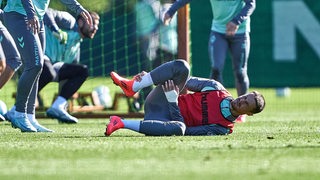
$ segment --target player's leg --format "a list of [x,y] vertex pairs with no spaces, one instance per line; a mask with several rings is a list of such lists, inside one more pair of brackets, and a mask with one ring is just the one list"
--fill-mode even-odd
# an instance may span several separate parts
[[170,79],[174,81],[174,82],[182,91],[189,76],[190,70],[189,64],[183,60],[175,60],[163,64],[160,66],[154,69],[150,72],[145,74],[141,77],[140,81],[134,80],[136,79],[130,80],[126,79],[119,76],[111,73],[111,76],[115,83],[119,86],[125,91],[130,91],[130,94],[133,94],[143,88],[154,84],[158,86],[151,91],[147,97],[145,103],[145,120],[151,119],[152,120],[156,119],[161,120],[170,120],[170,114],[166,98],[161,87],[164,82]]
[[242,95],[247,93],[249,88],[249,80],[247,72],[247,66],[250,48],[250,38],[248,33],[243,33],[245,34],[238,34],[233,37],[232,43],[230,49],[232,58],[232,62],[233,70],[235,78],[235,83],[237,90],[238,96]]
[[207,125],[195,127],[187,127],[185,133],[186,136],[207,136],[222,135],[226,135],[232,132],[229,128],[224,127],[217,124],[213,124],[211,125]]
[[105,134],[107,136],[109,136],[114,132],[119,129],[126,128],[124,129],[129,129],[136,132],[151,136],[161,136],[184,135],[186,127],[184,123],[182,122],[176,121],[172,121],[150,120],[142,120],[144,121],[136,120],[124,120],[117,116],[111,116],[110,118],[110,122],[107,127]]
[[[53,131],[41,125],[36,118],[35,113],[35,108],[36,103],[35,103],[38,93],[38,91],[39,79],[42,72],[42,69],[41,69],[38,74],[35,78],[35,82],[32,88],[27,104],[27,116],[30,122],[37,130],[37,132],[53,132]],[[38,37],[40,42],[40,47],[37,47],[40,49],[40,53],[42,53],[39,59],[39,60],[43,68],[44,60],[44,56],[43,52],[45,51],[42,51],[45,46],[45,33],[44,26],[42,21],[40,21],[40,29],[38,33]],[[38,56],[35,56],[35,60],[36,58]]]
[[[148,86],[161,84],[170,79],[174,80],[174,83],[179,86],[180,90],[182,90],[185,84],[186,80],[189,75],[190,68],[188,63],[184,60],[178,59],[179,60],[175,60],[165,63],[140,77],[140,80],[136,80],[134,79],[130,80],[122,77],[117,74],[118,73],[112,72],[110,73],[111,77],[115,84],[119,86],[123,90],[126,95],[130,97],[140,90]],[[180,78],[181,75],[185,76],[185,78]]]
[[[24,69],[18,83],[17,94],[15,106],[15,111],[13,114],[11,121],[13,126],[20,128],[24,132],[36,132],[36,129],[32,126],[27,118],[26,113],[28,101],[36,98],[36,93],[32,93],[33,87],[38,85],[38,79],[40,75],[43,63],[43,53],[41,45],[38,34],[29,33],[31,32],[26,25],[24,16],[18,13],[14,12],[5,13],[4,18],[6,26],[16,43],[21,56],[24,61]],[[28,105],[30,107],[35,108],[35,100]]]
[[44,63],[42,71],[39,79],[38,92],[39,92],[48,84],[53,81],[57,81],[57,74],[50,60],[47,56],[44,56]]
[[15,43],[11,35],[1,21],[0,22],[0,35],[2,38],[1,45],[2,43],[2,48],[3,48],[6,59],[6,67],[0,77],[0,89],[11,79],[14,74],[19,68],[22,64],[19,52],[18,51]]
[[190,74],[190,67],[187,61],[181,59],[177,59],[163,64],[154,69],[149,73],[151,77],[154,84],[155,85],[161,85],[168,80],[173,80],[175,85],[178,85],[179,89],[182,91]]
[[162,89],[161,85],[167,80],[172,79],[176,85],[178,85],[179,89],[183,89],[188,78],[190,72],[190,68],[187,62],[183,60],[176,60],[165,63],[151,71],[151,72],[146,75],[150,76],[152,80],[157,87],[152,90],[149,94],[146,100],[145,105],[145,116],[143,121],[122,121],[119,117],[115,118],[111,117],[110,122],[108,125],[106,135],[110,135],[114,130],[121,128],[125,128],[129,129],[148,135],[183,135],[185,130],[185,125],[183,122],[175,121],[170,121],[171,119],[167,100]]
[[209,38],[208,47],[209,56],[211,64],[211,69],[210,78],[220,82],[221,83],[223,83],[223,70],[225,62],[227,52],[228,48],[228,43],[224,34],[219,33],[212,31]]
[[[237,91],[238,96],[242,95],[247,93],[249,88],[249,78],[247,72],[247,64],[249,55],[250,47],[250,37],[248,33],[246,34],[247,33],[243,34],[238,34],[233,37],[233,39],[230,50],[231,50],[232,62],[232,66],[235,79],[235,84]],[[245,122],[246,119],[246,115],[240,115],[236,120],[236,122]]]
[[78,119],[77,118],[72,116],[66,111],[67,103],[68,99],[72,97],[72,96],[81,86],[85,81],[89,74],[88,73],[88,69],[86,65],[76,64],[69,64],[60,62],[54,64],[54,68],[57,73],[57,81],[59,82],[59,86],[61,86],[59,89],[59,94],[57,98],[55,100],[52,105],[47,111],[47,115],[50,117],[58,119],[60,122],[67,123],[77,123]]
[[86,65],[78,64],[68,64],[64,63],[58,72],[58,81],[67,80],[62,86],[60,89],[59,95],[63,97],[68,100],[74,93],[78,91],[89,75],[88,69]]

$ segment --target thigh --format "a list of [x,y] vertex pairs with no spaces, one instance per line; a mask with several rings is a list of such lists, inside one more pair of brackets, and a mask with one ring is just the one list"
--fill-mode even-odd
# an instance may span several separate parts
[[145,101],[144,108],[145,114],[145,118],[143,119],[150,120],[160,120],[169,121],[171,118],[170,114],[167,100],[162,89],[161,85],[159,85],[153,89],[148,95]]
[[232,60],[232,62],[234,70],[240,70],[244,68],[246,68],[249,55],[250,47],[250,37],[248,33],[243,33],[245,34],[236,34],[233,38],[231,42],[230,49]]
[[88,73],[88,69],[86,65],[78,64],[71,64],[59,62],[60,63],[55,63],[54,66],[58,73],[59,79],[60,80],[68,79],[73,77],[77,77],[85,75],[89,74]]
[[57,74],[52,64],[49,59],[45,58],[42,73],[41,71],[41,75],[40,78],[47,77],[52,81],[57,82]]
[[190,72],[190,66],[185,60],[179,59],[171,61],[170,61],[163,64],[154,69],[150,72],[150,74],[155,85],[160,85],[164,83],[165,81],[169,80],[173,80],[176,85],[178,85],[179,89],[182,90],[185,85],[188,78],[189,78]]
[[17,48],[13,38],[4,25],[3,25],[0,20],[0,35],[2,38],[1,44],[3,48],[7,63],[7,65],[8,65],[15,71],[20,67],[22,63],[20,57],[20,55]]
[[5,12],[4,15],[5,24],[8,30],[12,36],[14,40],[22,58],[24,61],[25,69],[27,69],[31,68],[35,66],[42,66],[43,62],[43,53],[41,44],[39,36],[39,34],[35,34],[31,33],[26,24],[25,19],[26,17],[18,13],[14,12]]
[[212,124],[212,125],[199,126],[193,127],[187,127],[185,133],[185,135],[194,136],[205,136],[222,135],[226,135],[230,133],[230,129],[216,124]]
[[224,34],[219,33],[212,31],[210,35],[209,42],[208,46],[209,56],[211,63],[212,67],[222,70],[224,66],[225,61],[228,48],[228,43],[226,39]]

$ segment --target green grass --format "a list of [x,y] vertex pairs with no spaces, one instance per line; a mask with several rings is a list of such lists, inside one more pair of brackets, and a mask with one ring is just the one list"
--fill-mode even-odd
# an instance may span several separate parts
[[[12,128],[8,122],[0,122],[0,179],[148,179],[263,179],[319,179],[320,171],[319,167],[320,161],[320,116],[319,105],[320,99],[319,88],[293,89],[290,97],[284,98],[275,97],[274,89],[257,89],[266,96],[267,105],[265,111],[260,114],[248,117],[246,123],[236,124],[233,134],[226,136],[204,137],[149,137],[127,130],[119,130],[110,137],[104,137],[106,119],[81,119],[79,124],[74,125],[58,124],[56,120],[46,119],[39,119],[41,123],[49,128],[53,129],[56,133],[24,133]],[[96,85],[105,81],[95,80],[86,86],[87,90]],[[118,90],[111,87],[113,92]],[[230,92],[235,93],[234,88]]]

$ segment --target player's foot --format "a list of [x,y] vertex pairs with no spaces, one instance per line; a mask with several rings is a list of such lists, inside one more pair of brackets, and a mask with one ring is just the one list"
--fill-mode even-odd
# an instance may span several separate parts
[[35,119],[29,119],[29,120],[32,125],[32,126],[36,128],[37,132],[53,132],[53,130],[51,130],[39,124],[39,122]]
[[135,95],[137,93],[135,92],[134,92],[132,88],[133,86],[134,80],[129,80],[120,76],[116,73],[112,71],[110,74],[111,77],[114,83],[115,84],[121,88],[124,93],[127,97],[131,97]]
[[122,121],[120,117],[116,116],[110,116],[110,120],[109,124],[108,124],[106,129],[105,136],[109,136],[115,131],[119,129],[124,127],[124,123]]
[[244,123],[246,120],[246,116],[248,116],[244,114],[239,116],[238,117],[236,120],[237,123]]
[[10,122],[11,122],[12,117],[13,118],[15,110],[15,106],[13,106],[8,112],[7,110],[7,114],[6,112],[3,116],[5,119],[6,120]]
[[11,123],[12,127],[17,128],[18,128],[22,131],[20,132],[37,132],[37,129],[32,125],[27,117],[27,115],[23,113],[19,113],[19,112],[14,111],[6,114],[8,119]]
[[78,119],[77,118],[70,115],[65,109],[61,108],[56,108],[50,107],[46,112],[48,117],[54,118],[58,120],[58,121],[62,123],[66,123],[71,124],[78,123]]

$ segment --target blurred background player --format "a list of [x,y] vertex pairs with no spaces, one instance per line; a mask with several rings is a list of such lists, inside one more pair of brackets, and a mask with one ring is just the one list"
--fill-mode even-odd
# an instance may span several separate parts
[[[176,59],[177,55],[178,40],[177,39],[177,20],[176,16],[173,16],[171,25],[164,26],[162,22],[163,15],[170,6],[171,0],[164,0],[160,1],[156,0],[138,0],[135,6],[136,24],[136,33],[138,37],[139,48],[140,48],[142,61],[141,65],[141,69],[148,71],[172,59]],[[140,110],[144,102],[144,100],[152,89],[151,85],[150,87],[147,87],[138,93],[139,94],[138,99],[134,100],[133,107],[136,111]]]
[[[36,121],[35,114],[35,105],[38,89],[38,82],[43,66],[43,59],[45,47],[45,35],[43,21],[43,17],[48,7],[50,1],[48,0],[39,1],[33,0],[27,0],[23,1],[19,0],[8,0],[4,10],[4,21],[5,25],[15,41],[24,64],[24,68],[18,83],[16,100],[15,104],[7,114],[7,118],[10,120],[13,127],[18,128],[23,132],[51,132],[53,131],[42,126],[38,126],[31,123],[32,121]],[[59,0],[77,15],[81,15],[91,27],[92,23],[90,14],[75,0]]]
[[[264,97],[256,91],[251,92],[234,99],[228,91],[224,88],[222,84],[212,79],[189,77],[190,69],[189,64],[185,61],[179,59],[162,64],[148,73],[144,72],[135,76],[131,81],[120,76],[116,72],[111,72],[111,77],[115,84],[119,86],[127,96],[132,96],[146,86],[157,85],[149,94],[145,102],[145,112],[144,121],[124,120],[117,116],[111,116],[105,133],[106,137],[110,135],[115,131],[121,128],[125,128],[147,135],[161,136],[168,135],[226,135],[232,133],[235,121],[238,116],[243,114],[252,115],[260,112],[264,109],[265,105]],[[193,93],[179,95],[180,91],[185,88]]]
[[[141,69],[148,71],[152,70],[152,61],[156,56],[156,51],[158,44],[158,35],[157,31],[160,24],[159,18],[157,16],[157,12],[160,6],[160,2],[153,0],[138,0],[135,5],[136,27],[136,32],[139,46],[139,50],[141,53]],[[141,108],[145,98],[152,89],[151,85],[150,87],[147,87],[139,92],[137,97],[133,103],[133,109],[137,111],[141,110]]]
[[[249,86],[249,78],[247,72],[247,67],[250,48],[250,17],[254,10],[255,10],[256,4],[255,0],[246,0],[228,1],[210,0],[213,16],[210,36],[208,45],[209,55],[211,62],[211,75],[209,77],[223,83],[223,72],[226,56],[228,49],[231,53],[232,67],[235,79],[235,86],[237,90],[238,96],[240,96],[248,92]],[[180,8],[192,0],[181,0],[175,2],[167,12],[164,18],[164,23],[169,25],[171,18],[179,8]],[[241,122],[245,121],[245,116],[240,116],[237,121]]]
[[21,58],[15,43],[11,35],[8,31],[6,27],[2,24],[3,18],[3,13],[4,13],[2,9],[0,9],[0,36],[2,48],[5,56],[6,61],[2,61],[7,65],[3,67],[2,72],[0,76],[0,89],[11,79],[15,72],[19,69],[22,64]]
[[158,29],[158,43],[159,41],[158,46],[156,50],[156,55],[153,61],[152,62],[152,68],[155,68],[159,66],[164,63],[177,58],[178,44],[177,22],[177,14],[173,15],[173,16],[169,25],[165,25],[162,23],[165,12],[170,8],[172,4],[171,5],[172,0],[162,0],[160,6],[160,8],[157,13],[158,13],[157,17],[158,17],[160,22],[161,22]]
[[[19,52],[18,51],[15,43],[12,37],[2,22],[3,20],[3,13],[4,13],[2,9],[0,9],[0,33],[1,49],[3,54],[1,54],[0,69],[1,73],[0,74],[0,91],[6,83],[12,78],[14,74],[19,68],[22,64]],[[1,121],[6,119],[2,116],[0,116]],[[0,2],[2,8],[2,2]],[[36,122],[31,122],[34,123],[38,123]]]
[[82,85],[88,76],[88,69],[86,65],[79,64],[80,60],[80,44],[84,38],[92,39],[95,35],[98,29],[99,21],[100,18],[98,14],[94,12],[89,12],[92,18],[93,26],[89,26],[81,16],[75,18],[69,13],[64,11],[60,11],[49,8],[48,9],[44,17],[44,22],[46,30],[46,46],[43,69],[39,81],[39,86],[38,90],[39,92],[50,82],[59,82],[59,89],[58,96],[47,111],[47,116],[58,119],[59,122],[68,123],[77,123],[78,119],[72,116],[66,111],[67,101]]

